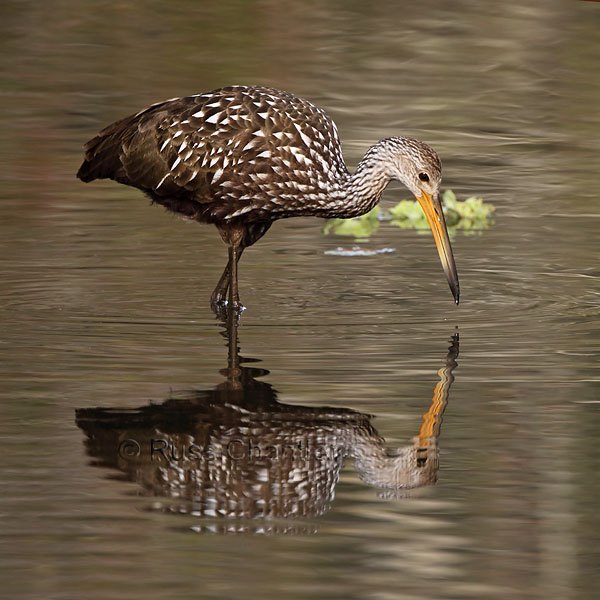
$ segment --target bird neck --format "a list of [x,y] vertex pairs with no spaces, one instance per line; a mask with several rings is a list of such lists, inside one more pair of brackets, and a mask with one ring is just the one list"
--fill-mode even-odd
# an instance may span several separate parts
[[347,173],[346,177],[342,178],[336,194],[335,199],[344,203],[339,213],[331,216],[354,217],[367,213],[379,202],[386,187],[392,178],[393,165],[384,140],[370,148],[358,165],[354,174]]

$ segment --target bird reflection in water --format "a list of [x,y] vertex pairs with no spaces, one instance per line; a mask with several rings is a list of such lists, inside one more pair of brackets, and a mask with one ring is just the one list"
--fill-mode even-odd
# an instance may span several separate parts
[[[321,515],[329,510],[344,459],[350,456],[361,479],[369,485],[385,488],[392,494],[435,483],[439,466],[438,437],[458,355],[458,334],[454,335],[428,410],[414,442],[406,447],[388,449],[371,422],[373,416],[344,408],[308,407],[280,403],[272,386],[258,379],[269,371],[245,365],[253,361],[239,356],[236,316],[232,313],[225,330],[229,346],[228,367],[221,372],[227,379],[214,389],[190,392],[157,405],[148,405],[135,409],[77,409],[76,423],[86,433],[87,453],[95,459],[92,465],[117,469],[141,487],[144,495],[155,497],[154,509],[205,518],[195,530],[210,532],[310,533],[317,530],[314,525],[302,524],[302,519]],[[259,526],[247,519],[262,519]]]

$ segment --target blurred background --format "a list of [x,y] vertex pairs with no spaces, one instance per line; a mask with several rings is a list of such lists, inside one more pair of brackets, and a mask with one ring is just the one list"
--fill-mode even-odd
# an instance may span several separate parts
[[[597,598],[599,587],[599,498],[600,218],[600,2],[351,1],[89,2],[4,0],[0,8],[1,121],[0,152],[0,436],[3,442],[0,542],[2,587],[11,598],[512,598]],[[117,446],[137,409],[179,398],[203,410],[202,419],[218,419],[212,403],[235,361],[225,339],[233,334],[211,312],[208,300],[227,258],[215,228],[186,223],[153,206],[139,191],[105,181],[86,185],[75,179],[84,143],[110,122],[166,98],[203,92],[228,84],[262,84],[293,92],[324,108],[338,125],[347,163],[352,170],[371,143],[389,135],[411,135],[432,144],[444,161],[444,185],[461,199],[476,194],[496,207],[493,226],[472,236],[458,233],[453,243],[461,284],[461,307],[455,307],[430,236],[383,224],[364,247],[397,251],[373,256],[338,256],[324,253],[353,241],[322,233],[323,221],[307,218],[276,223],[266,237],[244,254],[240,273],[241,299],[247,307],[237,332],[242,356],[260,362],[242,383],[261,390],[263,412],[311,410],[311,422],[348,443],[348,460],[334,468],[323,505],[294,519],[239,517],[229,523],[197,509],[172,481],[176,470],[151,485],[117,456]],[[351,456],[355,438],[396,448],[410,445],[431,405],[436,383],[447,391],[436,484],[392,494],[360,479]],[[90,409],[109,428],[107,414],[119,414],[120,439],[101,438],[75,414]],[[144,425],[147,435],[163,435],[168,405]],[[410,195],[400,185],[390,185],[382,202],[386,208]],[[447,350],[454,332],[461,334],[457,367]],[[176,436],[192,436],[184,424]]]

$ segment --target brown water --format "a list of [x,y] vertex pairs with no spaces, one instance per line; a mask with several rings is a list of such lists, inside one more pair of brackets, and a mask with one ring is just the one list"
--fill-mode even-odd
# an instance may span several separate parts
[[[599,590],[600,348],[600,168],[600,5],[592,2],[365,2],[75,3],[6,2],[1,6],[2,100],[0,239],[0,434],[2,441],[0,516],[2,589],[9,598],[370,598],[597,598]],[[85,185],[75,179],[83,143],[104,125],[153,101],[232,83],[261,83],[296,92],[325,108],[338,123],[348,163],[354,166],[370,143],[391,134],[410,134],[432,143],[444,160],[444,184],[462,197],[476,193],[497,207],[494,226],[478,236],[458,235],[453,245],[461,279],[461,306],[455,308],[430,237],[384,224],[366,246],[398,251],[366,258],[324,255],[348,240],[322,235],[318,219],[280,221],[242,260],[240,286],[246,310],[237,329],[215,320],[207,301],[227,256],[215,230],[172,218],[135,191],[110,182]],[[395,477],[423,486],[400,492],[380,487]],[[409,195],[394,185],[386,191],[386,206]],[[305,455],[284,453],[300,443]],[[281,453],[267,454],[266,440]]]

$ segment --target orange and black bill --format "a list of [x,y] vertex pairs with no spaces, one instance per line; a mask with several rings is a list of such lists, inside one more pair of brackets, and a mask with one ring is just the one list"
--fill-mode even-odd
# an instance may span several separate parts
[[425,214],[432,231],[441,262],[449,283],[450,288],[454,297],[456,304],[459,304],[459,283],[457,271],[447,229],[441,202],[439,196],[433,197],[423,190],[422,196],[417,198]]

